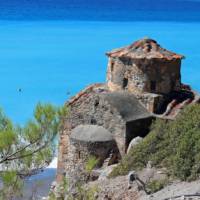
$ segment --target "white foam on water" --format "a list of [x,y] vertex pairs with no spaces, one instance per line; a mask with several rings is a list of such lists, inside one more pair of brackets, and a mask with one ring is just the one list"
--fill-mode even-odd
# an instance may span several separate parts
[[55,157],[47,168],[57,168],[57,163],[58,159],[59,158]]

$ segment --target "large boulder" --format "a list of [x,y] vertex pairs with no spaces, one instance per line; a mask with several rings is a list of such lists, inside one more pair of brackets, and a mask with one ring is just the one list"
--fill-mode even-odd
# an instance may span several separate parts
[[127,153],[129,153],[131,149],[132,148],[138,144],[138,143],[142,141],[143,138],[138,136],[134,138],[133,138],[130,143],[127,150]]

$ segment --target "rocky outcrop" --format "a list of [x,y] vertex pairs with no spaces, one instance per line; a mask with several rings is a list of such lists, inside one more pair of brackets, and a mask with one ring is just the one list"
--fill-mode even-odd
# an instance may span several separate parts
[[126,176],[121,176],[114,179],[107,179],[93,182],[89,184],[89,187],[94,187],[95,185],[98,189],[97,200],[103,200],[101,199],[108,200],[140,200],[143,195],[145,195],[145,192],[143,191],[139,192],[137,186],[136,182],[133,184],[131,189],[129,189],[128,185],[128,181]]
[[132,148],[140,142],[141,142],[143,138],[139,137],[138,135],[137,137],[133,138],[130,143],[127,150],[127,153],[129,153]]
[[161,170],[160,170],[153,168],[146,168],[141,171],[137,172],[131,172],[126,176],[121,176],[111,179],[107,177],[103,179],[98,179],[97,181],[91,182],[87,184],[87,187],[94,187],[98,188],[98,192],[97,197],[96,199],[100,200],[104,199],[111,200],[119,200],[123,199],[130,200],[142,200],[150,198],[151,196],[147,187],[148,182],[152,181],[153,180],[163,180],[166,178],[166,174]]

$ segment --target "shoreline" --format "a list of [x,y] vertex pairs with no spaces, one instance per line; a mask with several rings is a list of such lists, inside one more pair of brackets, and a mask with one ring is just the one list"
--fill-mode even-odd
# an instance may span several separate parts
[[[26,178],[24,182],[24,186],[22,190],[22,196],[17,198],[14,198],[14,200],[25,200],[29,199],[33,197],[36,199],[42,199],[47,196],[48,196],[50,190],[51,184],[55,181],[57,168],[57,157],[54,157],[54,158],[48,167],[47,167],[42,171],[38,173]],[[2,187],[2,183],[0,182],[1,187]]]

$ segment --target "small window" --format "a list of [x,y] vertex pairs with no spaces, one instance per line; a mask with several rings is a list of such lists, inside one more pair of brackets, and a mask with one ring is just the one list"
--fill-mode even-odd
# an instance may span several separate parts
[[128,80],[129,79],[125,78],[123,80],[123,88],[125,89],[128,85]]
[[114,68],[114,63],[111,63],[111,72],[113,72]]
[[82,152],[78,151],[78,159],[82,158],[81,157],[81,153]]
[[99,101],[97,100],[95,100],[94,105],[95,108],[98,107],[99,103]]
[[90,122],[92,125],[96,125],[97,123],[96,119],[92,118],[90,121]]
[[151,85],[150,85],[152,93],[153,92],[157,91],[156,90],[156,81],[151,81]]

